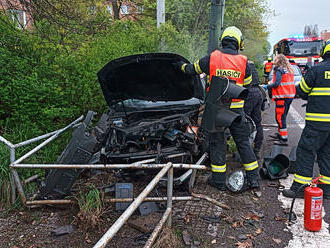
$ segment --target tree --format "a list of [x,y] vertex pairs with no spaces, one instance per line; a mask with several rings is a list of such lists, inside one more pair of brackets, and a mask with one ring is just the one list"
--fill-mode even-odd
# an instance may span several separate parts
[[[263,56],[267,55],[268,52],[264,45],[267,41],[268,33],[266,24],[267,18],[272,15],[272,11],[268,7],[266,0],[232,0],[230,1],[226,1],[224,21],[224,27],[232,26],[236,26],[241,29],[245,38],[246,47],[246,51],[243,51],[252,59],[257,61],[257,54],[261,54]],[[176,0],[167,0],[166,5],[166,19],[175,25],[178,30],[182,30],[182,32],[188,32],[192,37],[192,42],[195,42],[196,52],[200,52],[201,47],[205,49],[202,53],[206,54],[206,46],[202,44],[206,44],[209,30],[209,20],[210,0],[188,0],[184,1]]]
[[170,21],[180,30],[184,30],[188,32],[192,35],[200,35],[208,32],[209,4],[210,0],[189,0],[185,1],[175,0],[167,0],[166,5],[166,19]]
[[317,23],[316,25],[305,25],[304,30],[304,36],[309,37],[318,37],[319,35],[319,31]]
[[113,12],[113,16],[115,20],[119,20],[120,16],[119,16],[121,4],[122,4],[122,1],[112,0],[111,1]]

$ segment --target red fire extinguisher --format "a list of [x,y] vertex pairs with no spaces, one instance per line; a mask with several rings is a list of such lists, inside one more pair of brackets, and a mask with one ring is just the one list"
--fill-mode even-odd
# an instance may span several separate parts
[[323,191],[321,188],[317,187],[317,181],[322,177],[318,177],[312,181],[311,185],[305,188],[304,197],[305,201],[304,208],[304,226],[306,230],[315,232],[320,230],[322,226],[322,209],[323,195]]

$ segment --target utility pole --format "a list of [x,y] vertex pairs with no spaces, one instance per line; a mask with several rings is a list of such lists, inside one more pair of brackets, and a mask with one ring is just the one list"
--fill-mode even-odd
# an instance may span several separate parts
[[211,0],[210,19],[209,41],[208,46],[208,55],[218,47],[219,37],[222,31],[223,27],[223,23],[225,7],[225,0]]
[[157,0],[157,28],[159,28],[161,24],[165,23],[165,0]]

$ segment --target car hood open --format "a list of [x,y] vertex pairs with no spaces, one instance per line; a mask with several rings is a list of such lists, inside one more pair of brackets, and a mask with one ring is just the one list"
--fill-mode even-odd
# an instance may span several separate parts
[[110,105],[116,102],[129,99],[136,99],[154,101],[176,101],[189,99],[193,97],[203,99],[203,88],[199,76],[193,76],[185,74],[173,66],[173,63],[181,61],[189,63],[189,61],[181,56],[176,54],[164,53],[150,53],[146,54],[133,55],[116,59],[111,61],[102,68],[97,74],[106,102]]

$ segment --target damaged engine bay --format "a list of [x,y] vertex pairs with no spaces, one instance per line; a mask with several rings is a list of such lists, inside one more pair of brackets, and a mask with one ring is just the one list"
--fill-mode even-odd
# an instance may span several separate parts
[[[109,110],[109,123],[112,123],[106,142],[101,153],[102,161],[108,163],[130,163],[145,159],[157,157],[157,160],[161,160],[162,157],[178,153],[187,152],[188,156],[197,155],[199,151],[197,142],[196,123],[198,112],[198,108],[194,105],[185,109],[175,110],[160,111],[140,112],[138,111],[124,114],[123,112],[112,114]],[[188,158],[185,162],[192,163],[192,159]],[[192,107],[195,107],[194,111]]]

